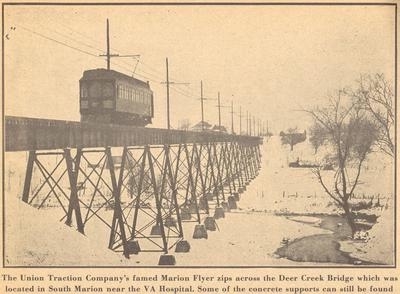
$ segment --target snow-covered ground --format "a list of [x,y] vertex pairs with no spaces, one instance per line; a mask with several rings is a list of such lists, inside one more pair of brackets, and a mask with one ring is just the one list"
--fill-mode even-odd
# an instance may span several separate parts
[[347,241],[341,242],[341,249],[350,253],[351,256],[364,260],[380,264],[394,265],[394,251],[395,249],[393,239],[394,226],[393,225],[393,209],[384,209],[381,214],[376,223],[368,233],[368,237],[366,240],[354,241]]
[[[304,236],[329,232],[315,226],[275,215],[281,213],[315,214],[326,213],[334,213],[338,210],[324,193],[314,177],[310,169],[298,168],[288,168],[288,162],[295,161],[298,157],[302,160],[313,160],[314,152],[307,142],[296,145],[291,153],[288,146],[281,146],[279,137],[272,137],[262,145],[262,167],[258,176],[241,196],[238,206],[238,210],[227,213],[224,219],[217,220],[219,230],[208,233],[208,239],[192,240],[194,223],[184,223],[184,235],[191,245],[190,253],[174,253],[178,265],[215,265],[219,266],[252,265],[294,265],[298,263],[278,258],[274,254],[283,238],[294,239]],[[87,225],[86,235],[79,234],[75,228],[66,226],[60,219],[60,211],[50,208],[39,210],[22,202],[20,198],[22,192],[26,159],[26,153],[6,153],[5,226],[5,241],[6,264],[15,265],[157,265],[160,253],[143,252],[126,259],[120,254],[107,249],[109,234],[108,228],[95,220]],[[385,217],[378,218],[378,223],[370,232],[371,241],[365,244],[361,251],[376,253],[358,257],[378,262],[389,262],[393,255],[393,248],[388,247],[388,241],[383,244],[381,240],[393,240],[393,208],[391,200],[393,183],[392,166],[383,164],[379,158],[373,158],[368,163],[368,170],[363,171],[362,182],[357,193],[366,197],[380,194],[382,204],[388,202]],[[329,178],[331,171],[326,171],[325,176]]]

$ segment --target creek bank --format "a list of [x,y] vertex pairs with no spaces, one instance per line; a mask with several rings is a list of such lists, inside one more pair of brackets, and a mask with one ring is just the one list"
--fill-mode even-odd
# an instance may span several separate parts
[[[282,258],[286,258],[290,260],[301,262],[311,262],[348,264],[359,265],[371,265],[373,263],[356,258],[351,256],[349,252],[340,251],[340,242],[350,239],[351,234],[351,230],[344,217],[337,215],[328,215],[316,214],[310,215],[292,214],[288,214],[284,216],[290,220],[307,224],[307,225],[316,226],[333,232],[329,234],[319,234],[307,236],[292,240],[287,239],[282,240],[282,246],[275,251],[275,254]],[[357,227],[360,229],[366,229],[366,225],[364,224]]]

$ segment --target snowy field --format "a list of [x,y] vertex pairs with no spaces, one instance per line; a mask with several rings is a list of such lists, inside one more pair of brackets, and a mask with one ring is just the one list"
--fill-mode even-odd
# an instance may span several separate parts
[[[262,167],[258,176],[241,196],[237,210],[227,213],[225,218],[217,220],[218,231],[208,233],[208,239],[192,240],[194,223],[184,223],[184,238],[190,242],[191,248],[190,253],[174,253],[178,266],[240,266],[245,265],[266,266],[295,265],[299,263],[276,257],[274,253],[281,244],[282,239],[287,238],[291,240],[305,236],[330,232],[311,224],[290,220],[281,214],[333,214],[339,211],[324,193],[309,168],[288,168],[288,163],[298,159],[310,161],[315,160],[314,152],[307,142],[296,145],[291,153],[288,146],[281,146],[279,137],[272,137],[262,145]],[[24,203],[20,199],[22,193],[25,167],[27,159],[26,152],[6,153],[5,176],[5,249],[7,265],[81,265],[92,266],[96,265],[131,266],[156,266],[161,252],[142,252],[126,260],[121,254],[107,249],[109,234],[109,229],[96,219],[89,223],[85,230],[85,235],[78,233],[74,227],[69,227],[60,221],[60,211],[55,208],[37,209]],[[360,245],[362,249],[356,250],[353,243],[342,244],[345,251],[357,251],[363,258],[378,262],[390,263],[393,252],[392,243],[378,240],[393,240],[393,166],[380,159],[378,155],[373,154],[361,176],[362,183],[356,193],[361,198],[380,198],[379,202],[387,205],[376,213],[383,214],[371,231],[371,242]],[[332,171],[325,171],[327,178]]]

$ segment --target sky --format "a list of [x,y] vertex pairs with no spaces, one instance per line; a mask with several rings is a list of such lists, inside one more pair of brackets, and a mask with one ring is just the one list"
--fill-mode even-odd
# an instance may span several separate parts
[[84,70],[107,67],[104,58],[97,55],[104,54],[106,46],[105,36],[106,18],[110,20],[110,37],[112,52],[122,55],[140,54],[139,64],[131,57],[112,59],[111,68],[129,75],[135,70],[135,77],[149,82],[155,97],[155,117],[150,127],[166,127],[166,113],[165,60],[168,56],[170,80],[176,83],[171,86],[171,124],[175,129],[182,120],[189,119],[192,124],[201,120],[200,101],[200,81],[203,81],[205,102],[205,120],[214,124],[218,123],[217,95],[220,91],[222,107],[222,124],[231,127],[230,101],[234,101],[234,130],[239,131],[239,110],[242,114],[242,132],[246,129],[246,112],[268,124],[273,133],[295,127],[303,129],[310,125],[312,119],[300,109],[308,109],[326,103],[328,94],[337,89],[354,85],[355,80],[362,74],[384,73],[389,81],[394,81],[394,37],[395,17],[394,6],[311,6],[291,5],[241,6],[235,5],[213,6],[204,5],[186,6],[171,5],[155,6],[144,5],[140,6],[43,6],[5,6],[5,56],[5,114],[10,115],[69,120],[79,120],[79,81]]

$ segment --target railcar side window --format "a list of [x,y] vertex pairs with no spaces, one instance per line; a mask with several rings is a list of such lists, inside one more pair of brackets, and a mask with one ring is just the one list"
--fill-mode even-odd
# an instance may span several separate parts
[[81,86],[81,97],[83,98],[87,98],[88,96],[88,88],[86,83],[82,83]]

